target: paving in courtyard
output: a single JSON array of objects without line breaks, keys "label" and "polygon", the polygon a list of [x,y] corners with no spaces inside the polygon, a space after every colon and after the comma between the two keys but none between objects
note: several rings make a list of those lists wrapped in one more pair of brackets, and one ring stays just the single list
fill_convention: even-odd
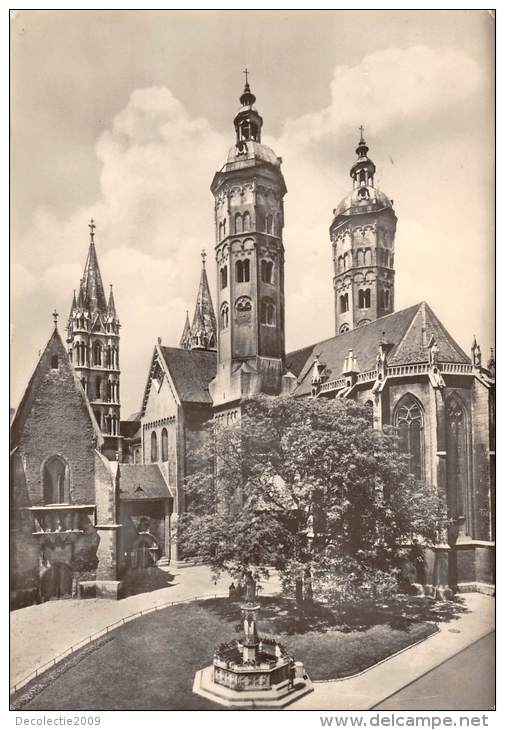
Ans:
[{"label": "paving in courtyard", "polygon": [[[119,601],[99,599],[71,600],[57,600],[16,610],[10,613],[11,652],[10,657],[10,687],[75,644],[118,620],[145,609],[168,602],[227,593],[231,579],[229,575],[223,575],[215,584],[208,568],[203,565],[168,569],[174,580],[166,587],[128,597]],[[262,584],[264,594],[277,593],[280,588],[279,582],[274,578]]]},{"label": "paving in courtyard", "polygon": [[[217,583],[213,583],[209,569],[201,565],[172,570],[173,580],[169,586],[116,601],[94,599],[82,600],[54,601],[17,610],[11,613],[11,686],[71,646],[120,619],[144,609],[174,601],[226,593],[231,578],[223,575]],[[440,624],[440,631],[421,643],[352,678],[314,683],[314,692],[293,704],[288,709],[366,710],[372,708],[494,631],[494,599],[474,592],[463,597],[468,612],[445,624]],[[264,594],[279,592],[279,582],[274,578],[264,585]]]}]

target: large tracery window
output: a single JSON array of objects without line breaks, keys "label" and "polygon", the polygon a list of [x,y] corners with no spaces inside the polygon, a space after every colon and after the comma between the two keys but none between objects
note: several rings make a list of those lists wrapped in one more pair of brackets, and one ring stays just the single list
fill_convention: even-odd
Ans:
[{"label": "large tracery window", "polygon": [[466,409],[460,398],[452,394],[446,404],[447,457],[448,504],[452,518],[465,518],[465,527],[467,534],[471,534],[472,520],[472,502],[469,487],[469,459],[468,436],[468,418]]},{"label": "large tracery window", "polygon": [[424,421],[422,408],[417,400],[411,395],[407,393],[399,402],[395,410],[394,423],[398,431],[400,450],[410,457],[409,465],[411,474],[418,480],[422,480],[424,475]]}]

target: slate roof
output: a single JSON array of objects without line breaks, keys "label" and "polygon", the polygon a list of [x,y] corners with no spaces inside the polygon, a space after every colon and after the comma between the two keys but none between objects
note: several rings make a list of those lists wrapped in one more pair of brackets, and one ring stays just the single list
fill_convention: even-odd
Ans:
[{"label": "slate roof", "polygon": [[[428,345],[433,335],[439,349],[438,361],[469,364],[470,359],[450,335],[425,301],[415,305],[380,318],[368,324],[289,354],[286,358],[287,367],[297,376],[299,383],[294,392],[296,396],[309,394],[312,388],[311,371],[316,353],[321,363],[326,367],[324,375],[330,380],[338,378],[341,374],[345,357],[351,348],[361,372],[375,368],[379,345],[382,338],[393,345],[388,354],[388,363],[393,365],[418,363],[428,361]],[[299,365],[305,357],[304,365]]]},{"label": "slate roof", "polygon": [[139,465],[141,464],[120,464],[120,500],[162,499],[172,498],[173,496],[157,464]]},{"label": "slate roof", "polygon": [[209,382],[215,378],[217,366],[217,355],[216,351],[194,350],[186,350],[178,348],[160,346],[160,349],[175,386],[181,402],[212,404],[208,388]]},{"label": "slate roof", "polygon": [[51,357],[56,354],[59,359],[59,365],[60,377],[67,377],[73,381],[81,407],[90,419],[95,436],[98,450],[103,444],[104,440],[89,401],[75,372],[70,361],[66,348],[61,338],[59,331],[55,327],[44,350],[40,356],[17,409],[11,423],[12,444],[14,445],[34,404],[38,390],[44,378],[51,369]]},{"label": "slate roof", "polygon": [[140,420],[120,420],[120,434],[125,437],[131,439],[137,436],[140,438]]}]

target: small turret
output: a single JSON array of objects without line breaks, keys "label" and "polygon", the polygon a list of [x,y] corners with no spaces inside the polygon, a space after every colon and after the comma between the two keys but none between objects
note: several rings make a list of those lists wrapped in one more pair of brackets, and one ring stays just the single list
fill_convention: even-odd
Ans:
[{"label": "small turret", "polygon": [[180,347],[184,349],[192,349],[215,350],[217,345],[217,331],[216,322],[212,300],[205,267],[206,253],[203,249],[201,253],[202,263],[202,268],[199,287],[192,324],[190,327],[188,311],[186,314],[186,320],[180,342]]}]

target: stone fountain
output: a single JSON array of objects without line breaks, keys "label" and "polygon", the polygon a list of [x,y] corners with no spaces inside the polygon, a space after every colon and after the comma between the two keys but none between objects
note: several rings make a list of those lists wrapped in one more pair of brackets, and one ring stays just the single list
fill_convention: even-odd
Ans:
[{"label": "stone fountain", "polygon": [[246,585],[246,601],[241,607],[243,626],[242,638],[233,640],[216,648],[212,664],[196,673],[193,688],[193,692],[217,703],[230,707],[252,707],[281,708],[293,702],[313,690],[312,684],[305,672],[302,662],[296,661],[278,641],[272,638],[258,636],[256,625],[259,606],[256,601],[254,580],[249,576]]}]

